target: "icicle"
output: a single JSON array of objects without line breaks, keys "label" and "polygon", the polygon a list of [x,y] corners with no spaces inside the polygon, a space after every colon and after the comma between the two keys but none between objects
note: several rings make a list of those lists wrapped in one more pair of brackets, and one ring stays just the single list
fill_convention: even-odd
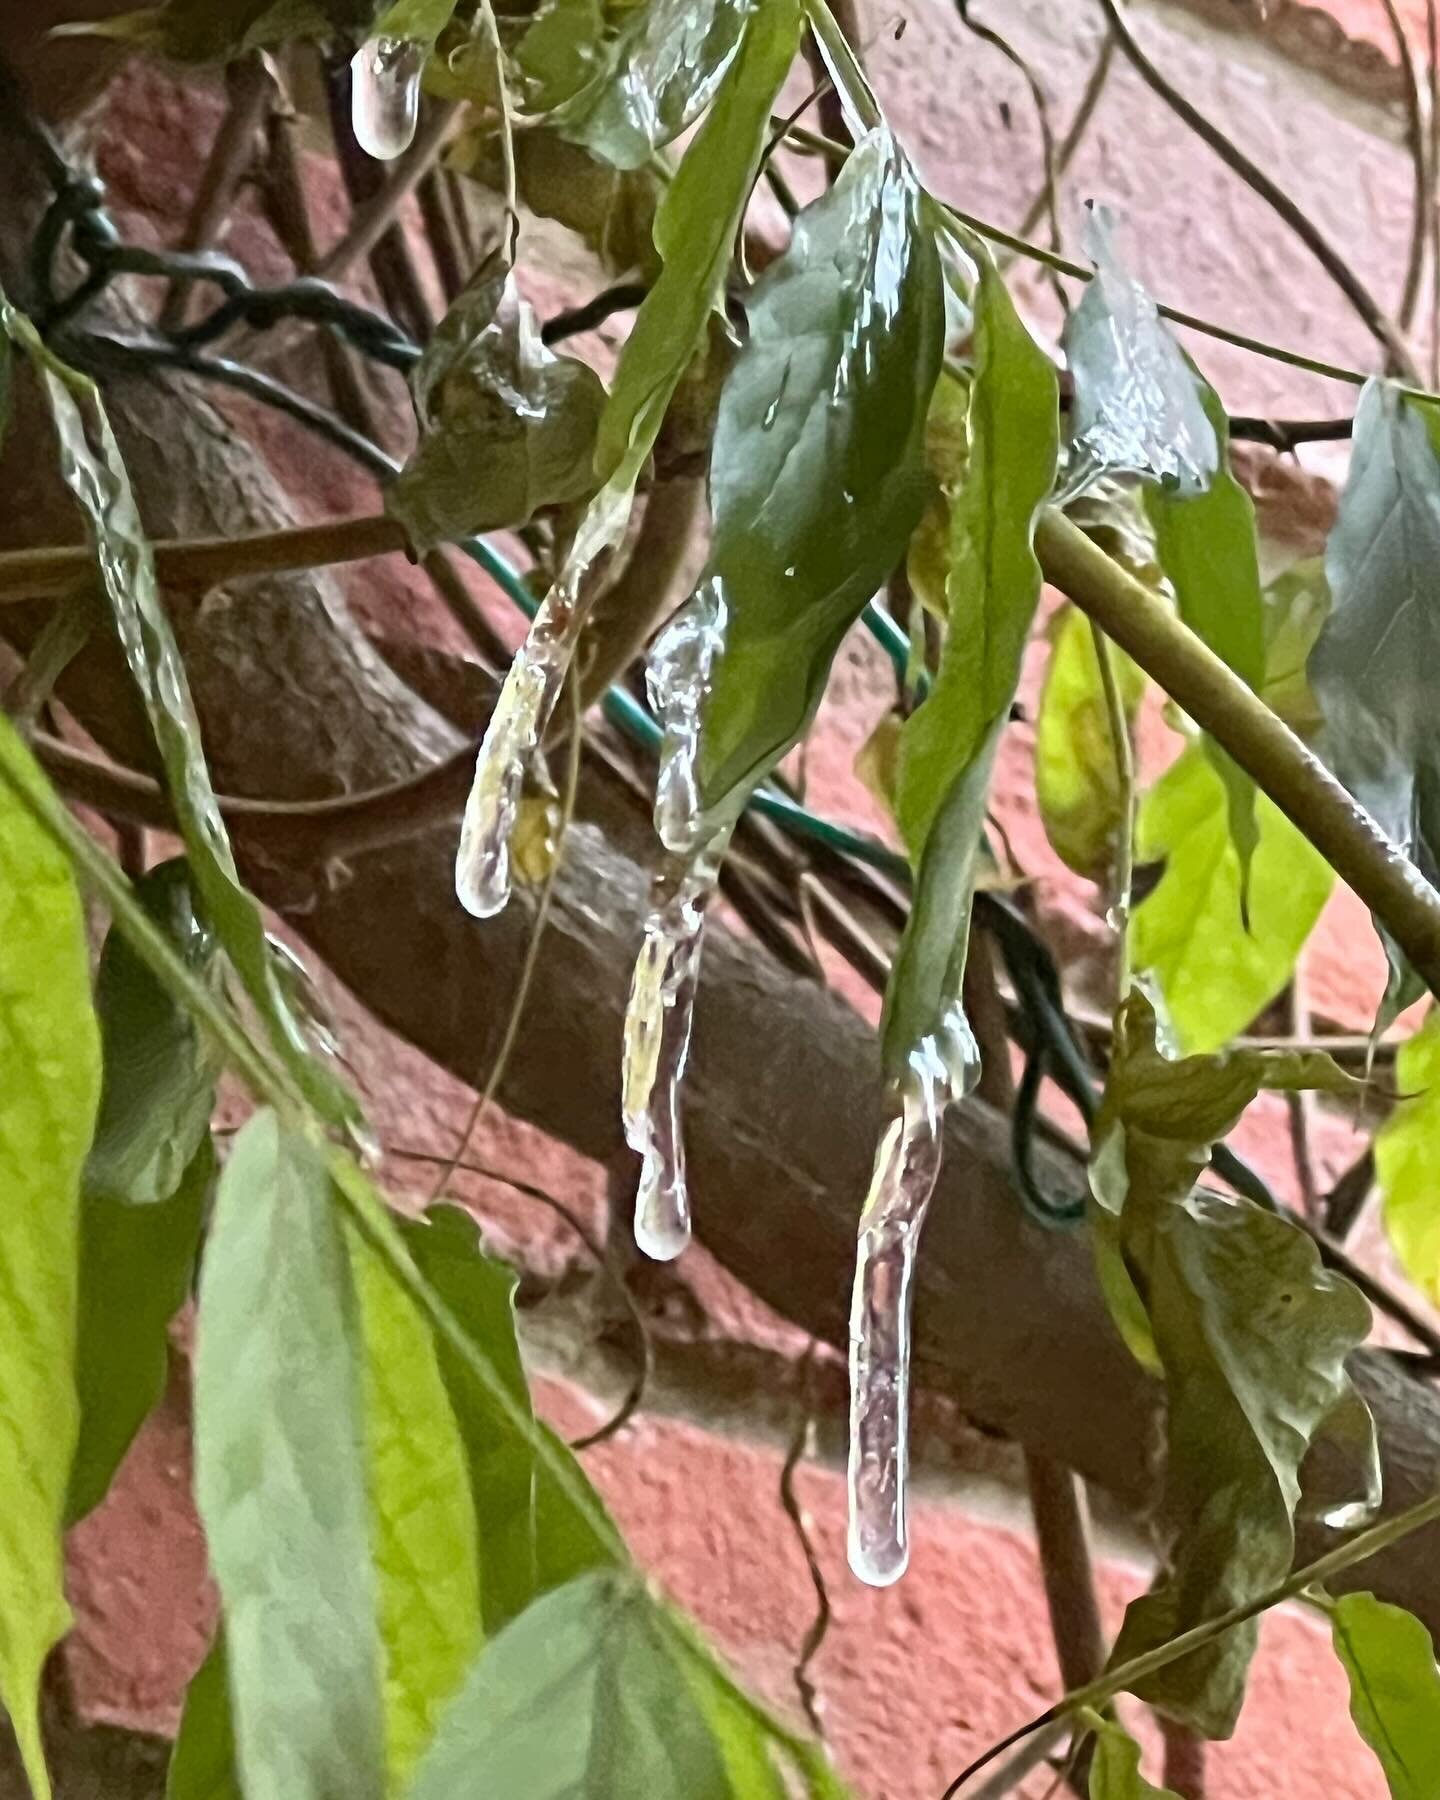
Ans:
[{"label": "icicle", "polygon": [[954,1004],[939,1033],[925,1038],[911,1054],[909,1067],[894,1096],[894,1109],[882,1133],[860,1225],[850,1324],[849,1563],[855,1575],[872,1586],[887,1586],[901,1577],[908,1563],[906,1508],[912,1285],[918,1239],[940,1169],[943,1119],[947,1101],[972,1090],[979,1073],[979,1052],[962,1008]]},{"label": "icicle", "polygon": [[656,791],[655,825],[664,846],[682,856],[693,851],[712,826],[702,815],[698,796],[697,773],[702,701],[708,689],[712,664],[723,647],[727,611],[722,585],[716,577],[704,583],[655,640],[647,668],[647,692],[664,734]]},{"label": "icicle", "polygon": [[376,37],[366,42],[352,59],[352,126],[357,142],[366,153],[379,160],[391,160],[402,154],[414,140],[419,116],[421,77],[426,57],[425,45],[406,38]]}]

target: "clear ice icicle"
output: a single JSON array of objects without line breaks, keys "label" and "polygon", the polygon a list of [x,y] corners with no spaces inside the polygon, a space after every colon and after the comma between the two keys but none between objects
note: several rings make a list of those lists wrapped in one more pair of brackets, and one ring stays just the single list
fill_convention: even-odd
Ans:
[{"label": "clear ice icicle", "polygon": [[647,693],[663,732],[654,814],[657,833],[666,848],[680,855],[691,854],[711,829],[700,809],[697,772],[702,704],[709,687],[711,669],[723,646],[727,614],[723,589],[718,577],[706,581],[656,638],[647,667]]},{"label": "clear ice icicle", "polygon": [[414,140],[419,117],[421,78],[426,57],[425,45],[410,39],[379,36],[366,42],[352,59],[352,126],[357,142],[368,155],[379,160],[391,160],[402,154]]},{"label": "clear ice icicle", "polygon": [[922,1040],[912,1054],[879,1143],[869,1192],[861,1215],[850,1323],[850,1432],[848,1466],[849,1514],[848,1560],[855,1575],[872,1586],[888,1586],[904,1573],[909,1557],[906,1517],[912,1291],[916,1252],[925,1213],[939,1174],[944,1111],[949,1099],[972,1090],[979,1073],[978,1048],[961,1007],[953,1004],[939,1032]]}]

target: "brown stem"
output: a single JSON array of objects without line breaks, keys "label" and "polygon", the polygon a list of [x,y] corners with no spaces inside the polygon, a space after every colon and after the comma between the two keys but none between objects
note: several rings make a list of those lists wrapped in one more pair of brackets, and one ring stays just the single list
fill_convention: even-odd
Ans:
[{"label": "brown stem", "polygon": [[1164,1747],[1163,1781],[1166,1787],[1174,1792],[1178,1800],[1205,1800],[1206,1784],[1206,1743],[1193,1729],[1161,1716],[1160,1723]]}]

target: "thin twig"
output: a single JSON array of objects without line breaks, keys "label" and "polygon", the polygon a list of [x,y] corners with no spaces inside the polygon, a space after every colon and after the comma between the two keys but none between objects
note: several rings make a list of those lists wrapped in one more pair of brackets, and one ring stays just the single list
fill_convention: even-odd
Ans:
[{"label": "thin twig", "polygon": [[[1113,64],[1117,44],[1113,35],[1107,32],[1071,123],[1055,154],[1054,161],[1054,180],[1058,182],[1066,173],[1085,135],[1104,92]],[[1029,237],[1045,213],[1049,202],[1047,190],[1041,190],[1032,202],[1019,228],[1020,237]]]},{"label": "thin twig", "polygon": [[1375,1170],[1373,1147],[1368,1143],[1363,1151],[1335,1182],[1325,1199],[1322,1211],[1325,1230],[1337,1244],[1344,1244],[1359,1217],[1374,1184]]},{"label": "thin twig", "polygon": [[[1294,1169],[1302,1212],[1311,1222],[1319,1223],[1320,1203],[1314,1160],[1310,1140],[1311,1096],[1307,1091],[1296,1090],[1285,1095]],[[1305,995],[1301,960],[1297,962],[1288,993],[1289,1024],[1292,1035],[1299,1041],[1310,1037],[1310,1017]]]},{"label": "thin twig", "polygon": [[801,1386],[801,1400],[796,1429],[782,1466],[779,1487],[781,1504],[791,1523],[805,1560],[816,1601],[816,1610],[804,1635],[793,1671],[793,1678],[804,1713],[817,1738],[824,1740],[825,1734],[817,1688],[808,1671],[824,1642],[833,1616],[828,1587],[811,1537],[809,1521],[795,1490],[795,1474],[802,1460],[813,1453],[814,1421],[808,1393],[815,1349],[812,1341],[799,1365],[798,1376]]},{"label": "thin twig", "polygon": [[1206,1742],[1193,1729],[1161,1715],[1159,1719],[1164,1746],[1163,1780],[1167,1789],[1173,1791],[1178,1800],[1205,1800],[1206,1782]]},{"label": "thin twig", "polygon": [[1408,138],[1413,167],[1412,202],[1412,233],[1397,318],[1398,330],[1408,334],[1413,324],[1430,230],[1434,175],[1429,152],[1428,96],[1421,80],[1408,33],[1395,0],[1381,0],[1396,48],[1404,81]]},{"label": "thin twig", "polygon": [[357,263],[369,255],[395,223],[404,204],[427,173],[436,165],[455,129],[460,113],[458,106],[442,104],[429,109],[411,146],[393,164],[382,188],[355,209],[344,236],[322,257],[314,273],[321,279],[338,282],[351,272]]}]

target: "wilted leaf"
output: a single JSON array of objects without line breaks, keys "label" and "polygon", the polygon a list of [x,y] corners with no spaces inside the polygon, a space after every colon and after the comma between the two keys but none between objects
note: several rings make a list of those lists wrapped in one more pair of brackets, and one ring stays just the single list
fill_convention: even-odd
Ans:
[{"label": "wilted leaf", "polygon": [[864,742],[855,758],[854,772],[867,790],[887,811],[893,814],[898,789],[900,748],[903,720],[892,710],[883,715]]},{"label": "wilted leaf", "polygon": [[[218,1065],[213,1046],[116,928],[110,930],[100,959],[95,996],[105,1056],[100,1111],[86,1169],[87,1190],[136,1205],[169,1200],[209,1131]],[[135,896],[195,974],[205,975],[214,965],[215,937],[197,916],[186,862],[179,859],[158,866],[135,884]]]},{"label": "wilted leaf", "polygon": [[912,535],[907,556],[907,574],[913,592],[928,612],[943,621],[947,615],[946,587],[949,565],[950,510],[968,467],[971,382],[943,365],[928,408],[925,436],[925,461],[936,486]]},{"label": "wilted leaf", "polygon": [[[1035,785],[1039,811],[1051,846],[1070,868],[1094,880],[1100,880],[1110,867],[1116,834],[1128,799],[1123,791],[1091,627],[1084,615],[1068,604],[1052,621],[1050,654],[1035,730]],[[1147,683],[1144,673],[1113,645],[1110,653],[1127,718],[1133,724]]]},{"label": "wilted leaf", "polygon": [[725,1762],[689,1685],[686,1668],[663,1628],[659,1612],[633,1574],[605,1571],[588,1574],[538,1600],[487,1646],[442,1722],[440,1733],[418,1772],[410,1800],[472,1800],[478,1770],[493,1793],[535,1800],[632,1800],[733,1800]]},{"label": "wilted leaf", "polygon": [[215,1173],[214,1154],[207,1133],[173,1192],[141,1207],[88,1183],[81,1206],[78,1345],[76,1355],[76,1378],[80,1407],[80,1431],[69,1480],[65,1523],[73,1524],[102,1500],[133,1439],[163,1393],[167,1374],[169,1323],[190,1294],[204,1218]]},{"label": "wilted leaf", "polygon": [[246,1800],[379,1800],[385,1789],[381,1653],[370,1546],[360,1373],[360,1321],[323,1153],[262,1111],[235,1138],[221,1181],[202,1273],[195,1373],[196,1496],[222,1601],[238,1762]]},{"label": "wilted leaf", "polygon": [[1095,1743],[1089,1783],[1089,1800],[1179,1800],[1171,1789],[1157,1787],[1144,1778],[1140,1770],[1141,1748],[1118,1723],[1100,1719],[1095,1728]]},{"label": "wilted leaf", "polygon": [[1147,292],[1128,274],[1112,245],[1112,219],[1105,208],[1090,208],[1085,245],[1096,272],[1065,326],[1064,345],[1073,380],[1070,443],[1075,472],[1134,474],[1153,478],[1182,495],[1204,491],[1218,468],[1219,449],[1192,370]]},{"label": "wilted leaf", "polygon": [[1228,820],[1226,788],[1203,747],[1196,743],[1185,750],[1141,801],[1135,845],[1140,862],[1164,862],[1162,878],[1134,911],[1129,925],[1132,964],[1154,987],[1169,1036],[1186,1053],[1214,1052],[1242,1031],[1283,991],[1334,884],[1333,871],[1302,834],[1264,794],[1257,797],[1257,840],[1249,872],[1248,927],[1241,914],[1242,868]]},{"label": "wilted leaf", "polygon": [[232,60],[248,51],[296,39],[367,35],[384,0],[168,0],[163,4],[142,8],[118,17],[61,26],[62,31],[128,40],[140,47],[181,61],[216,62]]},{"label": "wilted leaf", "polygon": [[718,582],[725,604],[724,651],[712,672],[700,743],[697,784],[704,809],[733,808],[801,735],[816,709],[838,643],[904,550],[925,498],[924,432],[942,349],[942,297],[934,239],[920,216],[921,194],[914,173],[888,131],[878,130],[861,139],[828,193],[799,215],[789,248],[759,283],[750,305],[750,336],[722,392],[711,465],[712,549],[706,577]]},{"label": "wilted leaf", "polygon": [[243,1800],[239,1784],[229,1694],[228,1662],[221,1632],[187,1690],[181,1722],[167,1772],[166,1800]]},{"label": "wilted leaf", "polygon": [[902,739],[899,819],[916,874],[914,902],[887,992],[882,1044],[888,1073],[899,1074],[917,1043],[937,1030],[963,974],[975,866],[995,749],[1009,714],[1042,580],[1032,545],[1034,518],[1053,483],[1058,441],[1057,388],[1054,370],[1017,315],[999,273],[982,251],[975,301],[975,371],[971,399],[969,464],[952,510],[947,602],[948,630],[939,672],[930,696],[908,722]]},{"label": "wilted leaf", "polygon": [[1348,1594],[1328,1604],[1334,1647],[1350,1682],[1350,1711],[1356,1727],[1381,1764],[1393,1800],[1431,1800],[1440,1768],[1440,1679],[1430,1632],[1414,1615],[1364,1592]]},{"label": "wilted leaf", "polygon": [[524,525],[543,507],[582,500],[594,489],[593,446],[606,395],[597,375],[584,363],[554,354],[542,344],[535,318],[508,276],[485,276],[459,297],[429,343],[414,376],[414,396],[421,434],[416,448],[387,493],[387,508],[403,525],[417,550],[498,527]]},{"label": "wilted leaf", "polygon": [[[1227,1133],[1259,1091],[1308,1087],[1346,1093],[1358,1084],[1318,1053],[1242,1053],[1171,1061],[1156,1046],[1154,1012],[1140,995],[1132,994],[1117,1017],[1115,1052],[1093,1141],[1090,1185],[1102,1213],[1102,1246],[1120,1257],[1148,1318],[1156,1358],[1167,1380],[1167,1456],[1161,1520],[1172,1539],[1166,1567],[1153,1590],[1130,1605],[1112,1657],[1118,1664],[1264,1591],[1291,1568],[1300,1468],[1310,1444],[1337,1411],[1359,1404],[1343,1365],[1370,1329],[1369,1307],[1352,1285],[1322,1267],[1315,1246],[1297,1226],[1250,1203],[1196,1190],[1214,1142]],[[1136,1694],[1209,1737],[1227,1737],[1234,1727],[1258,1630],[1253,1621],[1135,1685]]]},{"label": "wilted leaf", "polygon": [[0,1305],[7,1323],[0,1335],[0,1690],[36,1800],[50,1797],[39,1730],[38,1687],[44,1660],[71,1622],[64,1594],[61,1530],[77,1422],[75,1359],[80,1179],[95,1117],[100,1081],[99,1035],[92,1008],[82,906],[67,861],[26,807],[22,796],[42,789],[44,780],[11,726],[0,718],[0,1154],[5,1203],[0,1208]]},{"label": "wilted leaf", "polygon": [[1385,1226],[1391,1242],[1408,1276],[1434,1302],[1440,1302],[1440,1188],[1436,1185],[1440,1163],[1440,1014],[1432,1010],[1420,1027],[1401,1048],[1396,1059],[1395,1084],[1403,1098],[1376,1135],[1374,1149],[1377,1180],[1384,1205]]}]

